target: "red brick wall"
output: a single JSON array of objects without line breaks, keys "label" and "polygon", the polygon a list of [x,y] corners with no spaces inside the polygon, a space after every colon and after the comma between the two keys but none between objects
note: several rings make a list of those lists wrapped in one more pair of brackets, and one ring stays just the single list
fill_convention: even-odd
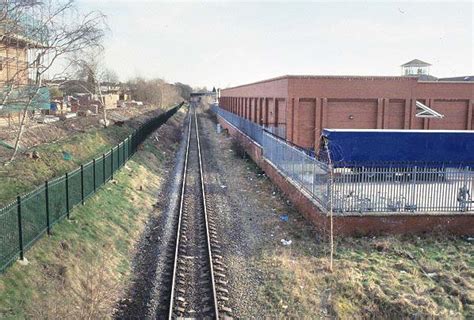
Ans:
[{"label": "red brick wall", "polygon": [[[293,143],[306,148],[311,148],[314,144],[314,135],[304,133],[312,133],[315,129],[315,123],[316,101],[313,99],[309,99],[307,100],[303,100],[299,102],[298,107],[294,114],[294,124],[299,129],[294,131]],[[291,130],[291,128],[287,128],[287,130]]]},{"label": "red brick wall", "polygon": [[390,129],[405,129],[405,100],[398,100],[394,99],[390,100],[388,105],[384,111],[384,116],[385,122],[383,128]]},{"label": "red brick wall", "polygon": [[329,128],[366,129],[377,128],[377,100],[328,100],[327,110],[327,115],[328,119],[325,126]]},{"label": "red brick wall", "polygon": [[[325,128],[375,128],[398,129],[473,129],[474,83],[456,82],[418,82],[416,78],[409,77],[301,76],[286,76],[223,90],[221,90],[221,107],[231,111],[236,100],[239,107],[234,111],[253,121],[268,125],[286,125],[287,139],[298,145],[307,148],[317,147],[321,130]],[[415,101],[419,101],[445,115],[444,119],[428,119],[415,117],[416,110]],[[251,109],[245,112],[243,106],[244,100],[250,103],[254,98],[257,102],[257,114],[255,118],[248,116]]]}]

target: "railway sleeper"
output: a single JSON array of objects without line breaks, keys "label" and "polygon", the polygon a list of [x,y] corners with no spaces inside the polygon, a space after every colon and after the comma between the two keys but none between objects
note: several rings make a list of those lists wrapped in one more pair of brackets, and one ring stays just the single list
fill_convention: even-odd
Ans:
[{"label": "railway sleeper", "polygon": [[223,293],[228,294],[228,290],[224,288],[220,287],[218,287],[217,286],[216,291],[219,292]]},{"label": "railway sleeper", "polygon": [[228,307],[223,306],[219,308],[219,311],[221,311],[229,314],[232,313],[232,309]]},{"label": "railway sleeper", "polygon": [[224,285],[224,286],[228,285],[228,281],[223,280],[219,279],[220,280],[216,280],[216,284]]}]

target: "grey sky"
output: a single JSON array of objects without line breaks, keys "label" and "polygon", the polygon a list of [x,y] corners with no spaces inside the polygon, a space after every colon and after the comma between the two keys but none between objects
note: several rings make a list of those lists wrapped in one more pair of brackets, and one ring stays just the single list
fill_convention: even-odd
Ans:
[{"label": "grey sky", "polygon": [[416,58],[432,63],[431,73],[436,76],[449,76],[473,74],[474,56],[474,7],[472,2],[314,2],[299,3],[291,2],[195,2],[121,1],[106,0],[98,1],[80,0],[78,5],[88,10],[100,10],[107,14],[111,32],[106,42],[105,58],[108,66],[115,70],[123,80],[136,76],[161,77],[172,82],[180,81],[194,86],[223,87],[246,83],[287,74],[372,75],[400,75],[400,64]]}]

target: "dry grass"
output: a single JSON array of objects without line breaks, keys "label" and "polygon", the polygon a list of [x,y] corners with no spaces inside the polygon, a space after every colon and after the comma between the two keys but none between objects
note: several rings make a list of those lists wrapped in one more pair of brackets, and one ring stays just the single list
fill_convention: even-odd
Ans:
[{"label": "dry grass", "polygon": [[[384,318],[397,319],[469,319],[474,317],[474,266],[472,244],[463,239],[434,236],[422,238],[414,237],[393,237],[388,237],[338,240],[335,262],[335,271],[331,273],[327,271],[328,259],[325,253],[326,243],[303,242],[290,249],[280,247],[262,257],[262,261],[265,268],[272,271],[274,278],[263,286],[262,294],[268,301],[265,314],[281,318],[305,318],[376,319]],[[298,245],[311,246],[310,251]],[[320,253],[307,254],[313,250]]]},{"label": "dry grass", "polygon": [[100,191],[88,200],[84,206],[79,206],[72,211],[72,220],[65,220],[54,226],[52,237],[42,237],[26,254],[29,264],[23,265],[16,263],[0,276],[0,319],[105,319],[112,318],[116,301],[122,294],[131,273],[130,261],[133,254],[134,246],[140,235],[150,214],[155,214],[153,206],[156,202],[156,194],[163,180],[161,176],[173,153],[173,145],[162,145],[150,138],[142,150],[115,176],[115,180],[104,185]]}]

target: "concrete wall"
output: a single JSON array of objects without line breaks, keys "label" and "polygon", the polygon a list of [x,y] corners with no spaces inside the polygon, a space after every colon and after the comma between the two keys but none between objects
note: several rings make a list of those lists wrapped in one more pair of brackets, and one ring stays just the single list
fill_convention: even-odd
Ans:
[{"label": "concrete wall", "polygon": [[[413,77],[368,77],[346,76],[285,76],[282,77],[222,90],[220,103],[223,108],[260,124],[286,127],[286,139],[304,148],[317,148],[322,128],[436,129],[473,130],[474,83],[458,82],[422,82]],[[445,115],[444,119],[429,119],[415,117],[417,100]]]},{"label": "concrete wall", "polygon": [[[346,235],[353,236],[387,234],[408,234],[441,231],[462,235],[470,235],[474,234],[474,215],[460,213],[453,215],[437,215],[431,214],[401,215],[375,215],[345,216],[335,216],[333,220],[334,226],[334,231],[336,235]],[[330,219],[326,214],[320,211],[316,204],[297,187],[288,180],[270,163],[263,158],[261,147],[255,143],[244,134],[220,117],[218,117],[219,123],[241,144],[252,159],[264,170],[266,174],[280,189],[303,215],[310,222],[322,233],[327,233],[329,229]]]}]

